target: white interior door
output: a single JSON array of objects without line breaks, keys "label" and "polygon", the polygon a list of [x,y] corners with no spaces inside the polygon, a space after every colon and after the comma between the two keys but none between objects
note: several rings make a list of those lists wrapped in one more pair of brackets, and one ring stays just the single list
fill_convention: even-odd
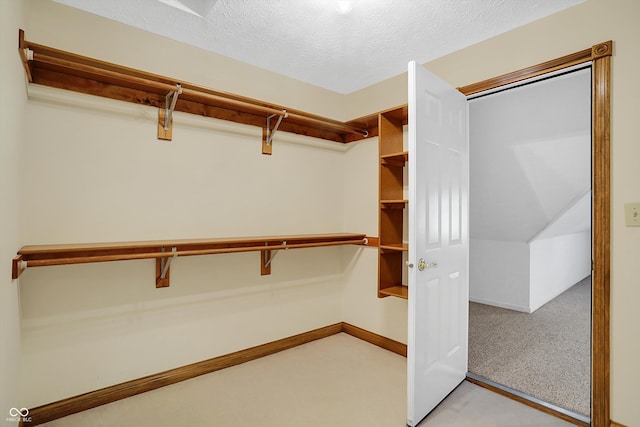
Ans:
[{"label": "white interior door", "polygon": [[407,426],[415,426],[465,378],[467,370],[468,346],[468,175],[468,108],[466,98],[454,88],[412,61],[409,65],[409,252],[408,387],[408,407]]}]

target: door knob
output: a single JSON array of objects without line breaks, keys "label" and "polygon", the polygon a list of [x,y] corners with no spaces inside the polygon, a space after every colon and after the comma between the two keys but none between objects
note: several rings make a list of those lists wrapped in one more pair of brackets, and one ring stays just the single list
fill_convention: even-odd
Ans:
[{"label": "door knob", "polygon": [[425,269],[433,268],[437,268],[438,267],[438,263],[436,262],[427,263],[423,258],[420,258],[418,262],[418,268],[421,272],[422,271]]}]

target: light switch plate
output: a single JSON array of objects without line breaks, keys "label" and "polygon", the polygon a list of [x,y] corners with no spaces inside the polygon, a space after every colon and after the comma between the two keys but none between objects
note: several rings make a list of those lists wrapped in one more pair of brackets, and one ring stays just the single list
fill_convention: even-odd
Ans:
[{"label": "light switch plate", "polygon": [[640,227],[640,203],[626,203],[625,206],[625,223],[627,227]]}]

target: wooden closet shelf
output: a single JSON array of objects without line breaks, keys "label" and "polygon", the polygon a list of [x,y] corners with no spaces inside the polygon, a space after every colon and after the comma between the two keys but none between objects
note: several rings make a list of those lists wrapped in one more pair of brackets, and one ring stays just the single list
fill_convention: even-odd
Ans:
[{"label": "wooden closet shelf", "polygon": [[24,269],[31,267],[145,259],[156,259],[157,274],[156,287],[168,287],[168,274],[171,259],[180,256],[188,256],[257,251],[261,252],[261,275],[270,274],[271,261],[276,250],[345,245],[365,245],[367,241],[365,234],[343,233],[335,234],[297,235],[258,237],[168,240],[56,245],[35,245],[22,247],[13,261],[12,272],[13,279],[17,279]]},{"label": "wooden closet shelf", "polygon": [[397,285],[389,287],[380,289],[379,293],[386,296],[392,296],[399,297],[404,299],[408,299],[408,287],[404,285]]},{"label": "wooden closet shelf", "polygon": [[408,125],[408,104],[404,104],[399,106],[357,118],[352,122],[361,124],[367,129],[369,129],[369,137],[379,136],[379,116],[383,115],[384,116],[399,123],[403,126]]},{"label": "wooden closet shelf", "polygon": [[384,209],[404,209],[409,201],[406,199],[388,200],[384,199],[386,200],[380,200],[381,207]]},{"label": "wooden closet shelf", "polygon": [[402,244],[380,244],[379,246],[382,250],[397,251],[408,251],[408,244],[404,243]]},{"label": "wooden closet shelf", "polygon": [[344,122],[262,101],[204,87],[163,76],[98,60],[34,43],[24,40],[24,30],[19,30],[19,50],[29,82],[37,84],[149,106],[158,107],[163,114],[167,105],[167,95],[180,88],[173,111],[178,111],[266,128],[266,119],[270,114],[284,117],[278,130],[344,143],[363,139],[370,136],[369,124],[356,121]]},{"label": "wooden closet shelf", "polygon": [[403,152],[393,153],[379,156],[383,164],[400,167],[404,167],[408,159],[408,152],[404,151]]}]

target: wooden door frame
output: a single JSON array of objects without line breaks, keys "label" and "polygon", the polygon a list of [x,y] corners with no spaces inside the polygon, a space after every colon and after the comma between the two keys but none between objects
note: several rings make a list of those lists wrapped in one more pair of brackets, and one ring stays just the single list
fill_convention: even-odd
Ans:
[{"label": "wooden door frame", "polygon": [[507,74],[459,88],[462,93],[468,96],[480,92],[559,70],[583,63],[591,62],[592,72],[592,170],[593,179],[592,188],[592,231],[593,235],[592,250],[593,263],[592,272],[591,378],[591,427],[609,427],[611,423],[610,418],[610,234],[610,117],[612,40],[578,52]]}]

